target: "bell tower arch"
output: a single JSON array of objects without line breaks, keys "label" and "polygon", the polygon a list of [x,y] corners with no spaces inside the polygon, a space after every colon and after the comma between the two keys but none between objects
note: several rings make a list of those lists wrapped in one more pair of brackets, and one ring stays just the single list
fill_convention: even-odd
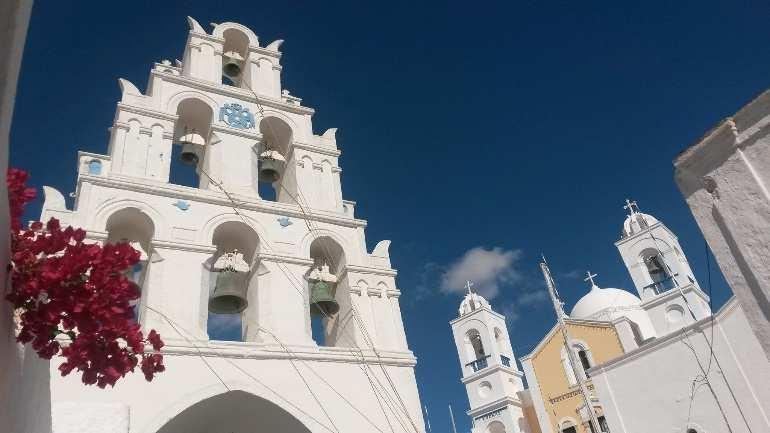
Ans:
[{"label": "bell tower arch", "polygon": [[450,322],[459,357],[462,374],[462,381],[465,386],[470,406],[468,413],[472,420],[472,433],[486,433],[490,431],[516,433],[529,433],[529,427],[523,412],[523,404],[520,394],[524,389],[522,378],[523,374],[517,366],[508,334],[504,316],[494,311],[486,300],[471,289],[472,283],[467,281],[466,286],[468,291],[460,306],[459,317]]},{"label": "bell tower arch", "polygon": [[635,201],[626,200],[625,208],[628,213],[624,222],[621,238],[615,244],[641,298],[643,307],[648,313],[658,336],[662,336],[703,318],[711,314],[708,297],[700,288],[676,235],[661,222],[651,215],[640,212]]},{"label": "bell tower arch", "polygon": [[[191,17],[182,61],[163,60],[151,65],[148,84],[144,90],[122,78],[107,154],[79,153],[75,208],[67,209],[60,192],[47,187],[43,216],[54,216],[86,231],[89,242],[110,242],[126,239],[142,252],[142,267],[134,273],[143,293],[136,318],[141,326],[158,330],[163,337],[164,375],[154,380],[150,391],[140,373],[123,379],[132,382],[112,390],[110,400],[132,430],[144,431],[155,412],[205,388],[211,397],[244,381],[310,414],[314,420],[326,420],[325,412],[334,415],[334,432],[351,433],[367,430],[424,433],[422,411],[414,374],[416,359],[408,347],[400,307],[401,292],[389,256],[389,241],[380,241],[372,251],[367,250],[366,221],[355,216],[355,202],[342,199],[336,129],[314,134],[312,119],[315,110],[281,87],[280,40],[262,46],[254,31],[232,21],[214,25],[210,33]],[[90,425],[91,403],[103,401],[105,394],[68,383],[53,370],[54,406]],[[237,404],[245,411],[260,405],[246,394],[234,392],[210,400],[164,427],[162,419],[155,431],[185,431],[201,414],[215,416],[222,405]],[[181,168],[197,174],[195,182],[179,183],[170,171]],[[323,323],[324,345],[313,342],[311,316]],[[246,416],[232,431],[251,431],[260,419]],[[327,431],[325,422],[306,424],[309,431]],[[274,188],[273,196],[260,196],[260,185]],[[295,423],[276,431],[305,431]],[[271,429],[267,421],[256,429]]]}]

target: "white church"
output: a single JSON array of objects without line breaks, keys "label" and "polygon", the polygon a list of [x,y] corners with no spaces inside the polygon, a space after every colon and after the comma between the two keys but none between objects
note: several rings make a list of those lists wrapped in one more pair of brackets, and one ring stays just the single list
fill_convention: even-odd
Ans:
[{"label": "white church", "polygon": [[[458,317],[450,322],[461,366],[461,381],[467,393],[473,433],[599,433],[590,423],[585,398],[581,398],[577,378],[582,378],[589,390],[587,397],[598,421],[598,430],[604,433],[641,433],[655,431],[687,433],[744,432],[770,431],[770,390],[761,385],[770,381],[770,365],[739,303],[733,298],[712,316],[709,298],[699,285],[676,235],[655,217],[639,211],[635,203],[627,200],[625,208],[628,212],[622,227],[621,237],[615,244],[634,284],[636,294],[623,289],[599,287],[589,272],[590,290],[576,302],[564,319],[571,341],[566,345],[557,323],[530,352],[520,358],[524,373],[517,367],[504,316],[493,310],[489,302],[469,289],[460,306]],[[574,353],[575,365],[566,354],[567,345]]]},{"label": "white church", "polygon": [[[282,87],[280,40],[264,45],[253,31],[234,22],[216,24],[210,33],[189,17],[189,31],[181,62],[162,61],[152,65],[145,92],[123,78],[106,154],[80,152],[74,207],[68,210],[61,192],[47,186],[41,220],[53,218],[86,230],[92,242],[130,241],[142,253],[142,261],[133,274],[142,291],[135,311],[144,330],[157,329],[168,344],[162,349],[167,370],[148,384],[140,374],[129,375],[112,389],[85,388],[76,375],[60,378],[57,362],[51,362],[51,404],[53,433],[150,433],[244,433],[256,431],[285,432],[424,432],[424,428],[414,371],[416,360],[407,344],[399,303],[399,292],[385,239],[368,252],[365,235],[366,221],[355,217],[355,202],[342,198],[340,156],[333,128],[317,136],[312,129],[313,110]],[[227,314],[241,322],[241,341],[212,341],[207,322],[211,313]],[[169,183],[174,169],[193,170],[199,181],[197,188]],[[312,321],[320,321],[324,335],[313,339]]]}]

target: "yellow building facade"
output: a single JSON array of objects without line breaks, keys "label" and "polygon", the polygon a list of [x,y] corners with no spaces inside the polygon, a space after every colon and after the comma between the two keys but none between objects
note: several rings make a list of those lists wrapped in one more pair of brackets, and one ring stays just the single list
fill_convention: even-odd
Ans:
[{"label": "yellow building facade", "polygon": [[[591,433],[591,429],[586,405],[568,356],[563,335],[558,323],[546,335],[531,353],[521,358],[539,428],[544,433]],[[565,319],[575,360],[581,364],[577,369],[581,375],[587,369],[615,358],[625,353],[615,326],[611,322],[587,320]],[[601,431],[607,431],[600,400],[596,397],[590,377],[583,376],[590,393],[591,405],[599,420]]]}]

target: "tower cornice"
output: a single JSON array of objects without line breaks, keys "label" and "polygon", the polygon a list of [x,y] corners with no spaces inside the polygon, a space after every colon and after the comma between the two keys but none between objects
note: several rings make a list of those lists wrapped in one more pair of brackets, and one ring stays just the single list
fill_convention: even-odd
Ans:
[{"label": "tower cornice", "polygon": [[[132,191],[177,199],[183,199],[228,207],[233,207],[233,204],[225,193],[215,191],[157,182],[141,182],[136,179],[125,176],[113,175],[109,177],[81,174],[78,180],[78,184],[87,183],[106,187]],[[299,206],[265,200],[255,197],[233,194],[229,195],[235,199],[239,209],[262,212],[320,222],[324,222],[347,227],[366,227],[367,222],[363,220],[336,215],[331,212],[311,209],[309,214],[303,213]]]},{"label": "tower cornice", "polygon": [[261,96],[255,97],[251,91],[208,81],[169,73],[156,70],[151,70],[151,77],[157,77],[165,81],[185,86],[190,88],[235,98],[253,103],[258,103],[262,105],[301,115],[312,115],[316,112],[312,108],[291,104],[277,100],[267,96]]}]

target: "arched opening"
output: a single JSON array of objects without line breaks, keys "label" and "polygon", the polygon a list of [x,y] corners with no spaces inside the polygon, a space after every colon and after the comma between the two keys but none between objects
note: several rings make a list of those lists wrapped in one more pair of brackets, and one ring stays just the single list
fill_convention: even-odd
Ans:
[{"label": "arched opening", "polygon": [[468,367],[474,372],[478,371],[487,367],[488,365],[488,359],[489,355],[487,355],[481,335],[477,329],[471,329],[466,332],[465,340],[467,356],[470,361],[466,363],[466,367]]},{"label": "arched opening", "polygon": [[207,330],[210,340],[243,341],[243,328],[248,324],[258,326],[257,310],[256,306],[258,278],[257,273],[257,251],[259,244],[258,235],[251,227],[240,221],[228,221],[219,225],[213,232],[212,243],[218,249],[206,263],[209,287]]},{"label": "arched opening", "polygon": [[207,148],[211,143],[211,125],[213,117],[213,110],[209,105],[199,99],[191,98],[182,101],[177,108],[178,119],[176,123],[170,165],[170,176],[169,181],[174,184],[198,188],[208,185],[208,179],[202,171],[208,173],[209,165]]},{"label": "arched opening", "polygon": [[568,383],[570,387],[577,384],[577,380],[573,366],[568,354],[566,350],[562,347],[561,353],[561,357],[562,367],[564,371]]},{"label": "arched opening", "polygon": [[[293,139],[293,132],[290,126],[284,121],[276,117],[269,116],[262,119],[259,124],[259,129],[262,136],[261,142],[256,146],[254,154],[257,169],[258,189],[259,194],[262,199],[296,204],[301,199],[296,197],[293,177],[297,169],[286,162],[290,145]],[[300,201],[302,205],[306,203]]]},{"label": "arched opening", "polygon": [[591,368],[592,366],[587,353],[584,349],[580,348],[577,352],[578,357],[581,363],[583,370],[584,374],[585,372],[586,377],[589,377],[587,370]]},{"label": "arched opening", "polygon": [[655,295],[665,292],[675,287],[675,280],[673,277],[672,270],[660,252],[655,249],[647,249],[640,254],[642,261],[649,276],[651,284],[644,288],[644,292],[651,292]]},{"label": "arched opening", "polygon": [[239,87],[242,81],[248,55],[249,40],[247,35],[238,29],[230,28],[223,32],[224,43],[223,47],[222,68],[222,84],[230,85]]},{"label": "arched opening", "polygon": [[243,391],[230,391],[203,400],[187,408],[168,421],[163,427],[159,429],[157,433],[201,433],[216,432],[239,433],[252,433],[256,431],[263,431],[275,433],[310,433],[309,429],[291,414],[272,402]]},{"label": "arched opening", "polygon": [[491,433],[505,433],[506,431],[505,427],[503,423],[499,421],[491,421],[487,426],[486,432]]},{"label": "arched opening", "polygon": [[133,302],[134,316],[139,322],[143,316],[150,264],[151,244],[155,229],[153,222],[145,213],[136,208],[124,208],[113,213],[107,220],[105,227],[107,234],[107,239],[106,243],[111,244],[122,242],[127,242],[140,252],[140,261],[133,268],[128,270],[127,275],[139,288],[141,292],[140,298]]},{"label": "arched opening", "polygon": [[313,339],[319,346],[351,346],[355,344],[353,337],[353,328],[355,324],[349,292],[349,286],[347,276],[341,277],[346,263],[344,250],[338,243],[328,236],[322,236],[313,240],[310,246],[310,257],[313,261],[313,266],[306,274],[310,306],[310,332]]},{"label": "arched opening", "polygon": [[494,335],[497,346],[500,353],[500,358],[501,364],[507,367],[511,366],[511,355],[513,354],[509,353],[507,345],[505,343],[505,334],[501,328],[495,327],[494,330]]}]

